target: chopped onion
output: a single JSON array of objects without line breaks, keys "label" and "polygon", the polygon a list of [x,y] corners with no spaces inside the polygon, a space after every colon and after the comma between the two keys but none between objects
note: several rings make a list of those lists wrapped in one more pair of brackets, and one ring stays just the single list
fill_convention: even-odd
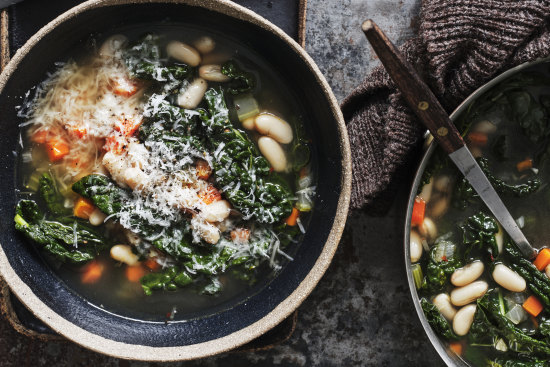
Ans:
[{"label": "chopped onion", "polygon": [[525,225],[525,218],[526,217],[522,216],[516,219],[516,221],[517,225],[521,228],[523,228]]},{"label": "chopped onion", "polygon": [[523,321],[527,320],[528,317],[526,312],[521,305],[517,304],[514,307],[509,310],[505,315],[506,319],[507,318],[516,325]]},{"label": "chopped onion", "polygon": [[495,349],[502,352],[506,352],[508,350],[508,346],[506,344],[503,339],[499,338],[500,339],[497,339],[494,345]]},{"label": "chopped onion", "polygon": [[254,97],[250,94],[245,94],[235,97],[234,98],[234,102],[237,112],[238,117],[241,122],[251,117],[256,116],[259,112],[259,106],[257,102]]}]

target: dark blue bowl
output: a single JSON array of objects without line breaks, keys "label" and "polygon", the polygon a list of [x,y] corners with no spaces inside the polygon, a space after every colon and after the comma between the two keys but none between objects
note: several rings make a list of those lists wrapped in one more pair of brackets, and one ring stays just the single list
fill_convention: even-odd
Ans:
[{"label": "dark blue bowl", "polygon": [[[344,227],[349,199],[351,176],[350,152],[344,123],[337,103],[322,75],[307,54],[288,36],[269,22],[249,11],[228,1],[207,1],[191,0],[169,1],[94,0],[85,3],[63,14],[41,30],[20,49],[0,77],[0,119],[3,129],[0,139],[1,168],[4,179],[0,184],[0,272],[18,298],[40,319],[54,330],[79,344],[99,352],[123,358],[156,361],[170,361],[203,357],[231,349],[252,340],[276,325],[296,309],[314,287],[329,265]],[[57,61],[66,60],[76,48],[96,32],[114,32],[117,28],[167,21],[209,27],[239,40],[269,61],[287,85],[295,86],[293,92],[313,125],[305,127],[311,132],[318,169],[317,197],[309,228],[291,261],[275,276],[256,287],[243,298],[232,300],[187,320],[167,323],[142,321],[110,313],[93,305],[77,294],[56,276],[42,259],[14,229],[13,219],[16,200],[15,168],[19,129],[16,108],[25,92],[41,81]]]}]

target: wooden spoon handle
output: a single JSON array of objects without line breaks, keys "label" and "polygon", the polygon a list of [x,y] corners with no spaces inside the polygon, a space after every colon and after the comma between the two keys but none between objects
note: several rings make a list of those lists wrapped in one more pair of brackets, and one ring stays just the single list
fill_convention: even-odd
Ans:
[{"label": "wooden spoon handle", "polygon": [[362,25],[362,29],[382,63],[402,94],[409,106],[429,130],[445,151],[449,154],[457,150],[466,144],[460,134],[435,96],[430,89],[422,80],[411,65],[401,54],[386,36],[372,20],[366,20]]}]

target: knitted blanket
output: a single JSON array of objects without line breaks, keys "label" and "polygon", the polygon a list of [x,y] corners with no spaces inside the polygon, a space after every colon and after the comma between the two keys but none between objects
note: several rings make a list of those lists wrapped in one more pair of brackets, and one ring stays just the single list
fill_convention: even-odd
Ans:
[{"label": "knitted blanket", "polygon": [[[424,79],[449,113],[463,100],[477,88],[507,69],[521,63],[550,55],[550,1],[484,0],[422,0],[419,34],[399,48]],[[351,209],[364,208],[373,213],[380,214],[387,210],[404,175],[411,170],[406,168],[417,162],[417,148],[425,130],[405,104],[383,67],[377,67],[343,102],[341,106],[347,124],[350,140],[353,164],[353,184],[351,202]]]}]

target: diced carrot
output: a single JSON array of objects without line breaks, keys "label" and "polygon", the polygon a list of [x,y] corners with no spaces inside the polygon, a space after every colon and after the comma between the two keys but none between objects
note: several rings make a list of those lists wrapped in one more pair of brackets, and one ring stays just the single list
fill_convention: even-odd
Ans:
[{"label": "diced carrot", "polygon": [[46,143],[46,148],[48,156],[51,162],[56,162],[60,160],[70,152],[69,144],[63,139],[59,138],[51,138]]},{"label": "diced carrot", "polygon": [[471,144],[478,146],[484,146],[486,145],[488,141],[488,137],[485,133],[477,132],[470,132],[468,135],[468,139]]},{"label": "diced carrot", "polygon": [[522,172],[529,169],[533,167],[533,163],[532,159],[525,159],[525,160],[520,162],[516,165],[518,172]]},{"label": "diced carrot", "polygon": [[45,130],[41,129],[43,130],[38,130],[31,134],[31,141],[32,141],[39,144],[44,144],[48,140],[49,134],[50,134],[48,130]]},{"label": "diced carrot", "polygon": [[221,200],[221,194],[214,186],[210,185],[208,185],[208,187],[204,190],[200,191],[198,194],[199,198],[207,205],[219,200]]},{"label": "diced carrot", "polygon": [[94,260],[88,264],[87,264],[81,277],[81,282],[87,284],[93,283],[97,282],[102,275],[104,269],[104,265]]},{"label": "diced carrot", "polygon": [[300,212],[299,211],[297,208],[293,208],[291,213],[287,219],[286,220],[286,224],[289,226],[295,226],[297,222],[298,217]]},{"label": "diced carrot", "polygon": [[413,205],[413,209],[411,219],[411,223],[413,226],[418,225],[422,225],[424,219],[426,206],[426,202],[421,198],[420,197],[416,197]]},{"label": "diced carrot", "polygon": [[111,152],[117,154],[121,154],[126,148],[128,144],[129,143],[127,138],[123,136],[121,136],[117,134],[113,134],[105,138],[105,143],[103,147],[103,150]]},{"label": "diced carrot", "polygon": [[463,351],[463,347],[462,343],[458,342],[453,342],[449,343],[449,349],[451,349],[456,355],[461,356]]},{"label": "diced carrot", "polygon": [[210,176],[212,172],[212,170],[208,163],[204,160],[200,159],[196,161],[196,174],[199,179],[207,180]]},{"label": "diced carrot", "polygon": [[123,118],[125,119],[121,119],[115,124],[114,129],[119,132],[124,136],[128,137],[132,136],[137,132],[142,121],[141,119],[135,119]]},{"label": "diced carrot", "polygon": [[543,305],[542,304],[535,296],[531,295],[526,300],[522,305],[526,312],[535,317],[537,317],[543,309]]},{"label": "diced carrot", "polygon": [[231,236],[232,240],[238,243],[245,243],[249,241],[250,233],[249,229],[243,228],[237,228],[232,231],[231,232]]},{"label": "diced carrot", "polygon": [[539,252],[536,258],[533,263],[537,268],[540,271],[544,270],[550,263],[550,249],[546,248],[542,248]]},{"label": "diced carrot", "polygon": [[83,197],[79,197],[75,203],[73,213],[76,217],[84,219],[89,219],[90,216],[95,209],[95,207],[93,203],[89,200]]},{"label": "diced carrot", "polygon": [[82,126],[68,126],[67,129],[70,135],[75,137],[81,139],[87,136],[87,131],[86,127]]},{"label": "diced carrot", "polygon": [[113,81],[113,92],[117,95],[125,97],[129,97],[133,95],[138,91],[139,87],[139,82],[125,78],[118,78]]},{"label": "diced carrot", "polygon": [[127,266],[125,272],[127,279],[131,282],[137,282],[146,274],[146,270],[140,265],[135,265],[133,266]]},{"label": "diced carrot", "polygon": [[146,267],[153,271],[157,270],[160,268],[160,264],[157,262],[155,257],[149,257],[144,263],[145,267]]}]

